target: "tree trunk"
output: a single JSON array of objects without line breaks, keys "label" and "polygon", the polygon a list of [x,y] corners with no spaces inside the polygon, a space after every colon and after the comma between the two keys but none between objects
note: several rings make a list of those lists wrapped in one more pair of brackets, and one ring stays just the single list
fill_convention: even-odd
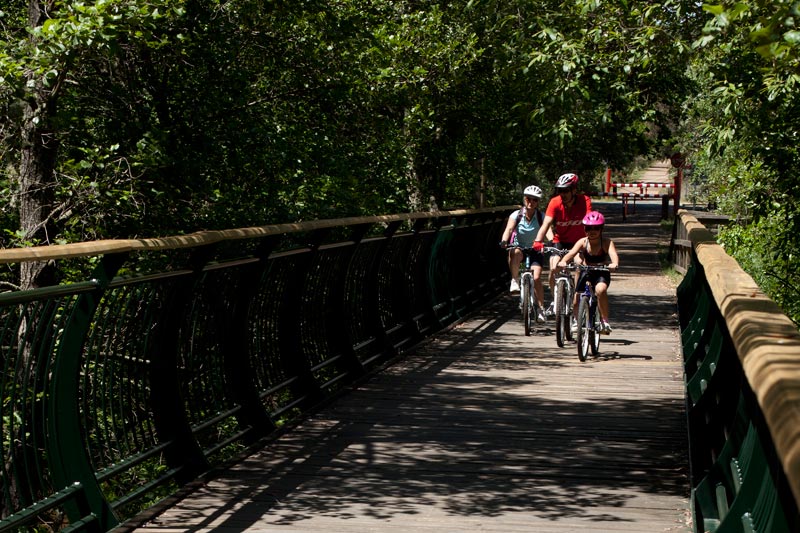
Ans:
[{"label": "tree trunk", "polygon": [[[54,172],[58,147],[57,139],[50,126],[56,111],[57,85],[52,89],[43,86],[42,81],[31,72],[28,84],[31,88],[27,96],[21,129],[22,133],[22,144],[18,180],[20,225],[25,241],[35,244],[49,244],[52,236],[50,225],[50,217],[54,202],[55,176]],[[53,283],[54,268],[44,262],[27,262],[21,264],[20,275],[20,286],[23,290]],[[31,28],[41,25],[46,17],[46,12],[39,2],[32,0],[29,4],[29,23]]]},{"label": "tree trunk", "polygon": [[[50,216],[53,206],[55,182],[54,171],[58,143],[53,132],[39,125],[43,122],[48,122],[47,117],[42,117],[42,113],[36,113],[37,109],[43,109],[47,115],[53,112],[46,104],[41,106],[37,103],[27,107],[22,128],[23,140],[18,178],[19,182],[19,212],[20,224],[25,240],[34,244],[49,244],[52,236],[50,230]],[[21,264],[20,285],[23,290],[46,285],[52,282],[53,269],[44,262],[26,262]],[[38,123],[33,120],[39,118]]]},{"label": "tree trunk", "polygon": [[404,116],[403,134],[406,140],[406,146],[405,150],[406,156],[406,185],[408,197],[408,204],[409,212],[415,212],[422,211],[423,202],[416,162],[416,142],[412,139],[412,135],[408,130],[406,124],[407,116],[409,112],[407,108],[403,110]]}]

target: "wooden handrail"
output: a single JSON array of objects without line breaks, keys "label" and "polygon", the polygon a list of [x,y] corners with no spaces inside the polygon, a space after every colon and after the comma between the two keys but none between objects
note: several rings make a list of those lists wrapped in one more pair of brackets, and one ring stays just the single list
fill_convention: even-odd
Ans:
[{"label": "wooden handrail", "polygon": [[509,205],[482,209],[420,212],[401,214],[317,220],[223,230],[207,230],[184,235],[156,238],[132,239],[113,239],[67,244],[5,249],[0,250],[0,264],[62,259],[138,251],[180,249],[208,245],[223,241],[265,237],[275,235],[310,231],[341,226],[365,224],[384,224],[429,218],[463,216],[469,214],[489,213],[517,209],[519,206]]},{"label": "wooden handrail", "polygon": [[717,242],[713,234],[690,213],[682,209],[679,213],[680,222],[685,228],[698,260],[702,265],[714,299],[725,321],[750,386],[756,397],[770,431],[771,436],[796,502],[800,507],[800,333],[794,323],[784,314],[776,303],[766,296],[754,281]]}]

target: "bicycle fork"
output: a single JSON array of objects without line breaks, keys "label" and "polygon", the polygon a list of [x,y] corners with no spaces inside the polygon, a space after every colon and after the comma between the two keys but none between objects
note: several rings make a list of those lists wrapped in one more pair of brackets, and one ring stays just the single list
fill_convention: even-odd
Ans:
[{"label": "bicycle fork", "polygon": [[[534,309],[535,297],[534,291],[535,291],[533,280],[533,276],[530,270],[530,265],[531,261],[530,257],[526,254],[525,257],[524,270],[520,276],[520,308],[522,308],[524,304],[524,299],[526,296],[526,292],[529,299],[530,309]],[[528,288],[528,291],[522,290],[522,286],[527,284]]]},{"label": "bicycle fork", "polygon": [[587,280],[583,295],[587,299],[587,303],[586,324],[583,325],[590,331],[595,331],[595,315],[597,311],[597,303],[595,295],[590,286],[589,282]]}]

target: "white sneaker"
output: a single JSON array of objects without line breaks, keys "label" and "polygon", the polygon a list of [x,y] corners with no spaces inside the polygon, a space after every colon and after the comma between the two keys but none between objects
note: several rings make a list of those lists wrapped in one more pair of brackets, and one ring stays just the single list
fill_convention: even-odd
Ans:
[{"label": "white sneaker", "polygon": [[610,325],[606,320],[602,320],[601,322],[600,333],[604,335],[609,335],[612,331],[612,329]]},{"label": "white sneaker", "polygon": [[574,318],[571,318],[571,331],[572,335],[576,335],[578,330],[578,326],[577,322]]},{"label": "white sneaker", "polygon": [[543,310],[540,306],[537,310],[536,317],[536,322],[539,323],[543,323],[545,322],[545,318]]},{"label": "white sneaker", "polygon": [[551,317],[555,316],[555,302],[551,302],[551,303],[547,308],[545,312],[546,317]]},{"label": "white sneaker", "polygon": [[512,279],[510,285],[510,287],[509,292],[514,293],[519,293],[520,291],[520,287],[518,282],[516,279]]}]

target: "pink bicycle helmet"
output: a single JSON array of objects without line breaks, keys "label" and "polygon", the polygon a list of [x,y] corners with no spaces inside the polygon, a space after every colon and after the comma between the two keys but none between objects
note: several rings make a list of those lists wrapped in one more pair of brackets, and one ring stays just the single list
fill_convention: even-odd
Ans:
[{"label": "pink bicycle helmet", "polygon": [[557,180],[555,187],[557,189],[570,189],[577,186],[578,182],[578,176],[573,173],[565,173],[560,176]]},{"label": "pink bicycle helmet", "polygon": [[604,218],[603,214],[597,211],[589,211],[582,220],[582,224],[585,226],[604,226]]}]

